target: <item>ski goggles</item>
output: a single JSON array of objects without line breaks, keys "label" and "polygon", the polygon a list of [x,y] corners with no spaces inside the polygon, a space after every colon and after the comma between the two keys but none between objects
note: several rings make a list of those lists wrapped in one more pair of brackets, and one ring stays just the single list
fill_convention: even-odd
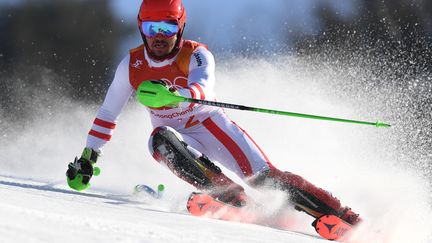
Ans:
[{"label": "ski goggles", "polygon": [[179,28],[176,22],[174,21],[146,21],[141,23],[141,28],[142,32],[146,37],[153,38],[157,35],[160,34],[166,37],[171,37],[177,34],[179,30]]}]

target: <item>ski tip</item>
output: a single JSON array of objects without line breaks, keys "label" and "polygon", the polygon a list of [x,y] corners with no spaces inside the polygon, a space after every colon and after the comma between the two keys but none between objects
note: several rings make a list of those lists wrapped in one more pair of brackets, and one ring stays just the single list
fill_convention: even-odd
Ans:
[{"label": "ski tip", "polygon": [[197,216],[201,216],[207,213],[206,208],[213,200],[211,196],[204,194],[193,192],[190,196],[187,202],[187,210],[193,215]]},{"label": "ski tip", "polygon": [[315,229],[320,236],[328,240],[330,240],[343,241],[347,239],[349,235],[352,230],[352,226],[344,221],[338,217],[334,215],[325,215],[318,218],[316,219],[313,224],[315,228]]}]

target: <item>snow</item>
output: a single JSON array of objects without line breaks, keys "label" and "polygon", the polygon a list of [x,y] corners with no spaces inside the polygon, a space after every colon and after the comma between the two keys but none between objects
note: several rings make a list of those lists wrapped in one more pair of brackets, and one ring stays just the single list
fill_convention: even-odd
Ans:
[{"label": "snow", "polygon": [[212,243],[233,242],[320,242],[316,237],[260,226],[195,217],[187,214],[186,209],[179,212],[171,212],[157,203],[150,204],[137,200],[132,196],[116,195],[94,191],[90,191],[83,193],[74,192],[62,186],[54,186],[27,180],[19,180],[8,177],[0,177],[0,213],[1,217],[0,228],[1,242],[75,242],[79,239],[83,239],[87,242],[204,242]]},{"label": "snow", "polygon": [[[132,101],[123,113],[112,140],[106,147],[98,165],[101,169],[101,175],[93,178],[91,190],[81,193],[73,192],[66,186],[65,173],[68,162],[81,153],[97,108],[73,101],[65,104],[55,101],[47,106],[54,107],[49,114],[43,110],[37,110],[29,125],[24,127],[9,123],[0,144],[0,242],[74,242],[83,240],[87,242],[257,242],[321,242],[310,225],[312,218],[302,213],[294,212],[292,217],[296,224],[292,231],[303,232],[307,234],[285,231],[264,226],[221,221],[194,217],[187,214],[185,207],[187,197],[194,189],[154,161],[147,150],[147,140],[151,130],[149,118],[144,108]],[[355,237],[355,242],[432,242],[429,220],[432,216],[430,200],[430,189],[425,178],[408,165],[416,162],[397,160],[401,155],[396,143],[390,139],[399,130],[308,120],[248,112],[227,110],[228,115],[247,131],[261,147],[275,166],[302,176],[319,186],[333,193],[342,203],[351,207],[365,220]],[[376,107],[368,107],[366,101],[356,107],[349,102],[349,97],[335,96],[342,84],[350,85],[332,72],[320,67],[308,67],[307,63],[291,58],[277,58],[270,62],[265,60],[236,58],[232,60],[218,60],[216,91],[219,101],[280,110],[355,119],[369,120],[368,114],[358,114],[359,109],[376,115]],[[131,191],[136,184],[147,184],[154,187],[160,183],[165,184],[166,188],[163,200],[155,201],[131,197]],[[267,202],[270,209],[281,201],[272,196]],[[246,188],[247,192],[258,197],[252,189]],[[383,117],[391,111],[382,109]],[[239,180],[225,170],[235,180]],[[378,120],[382,117],[371,117]]]}]

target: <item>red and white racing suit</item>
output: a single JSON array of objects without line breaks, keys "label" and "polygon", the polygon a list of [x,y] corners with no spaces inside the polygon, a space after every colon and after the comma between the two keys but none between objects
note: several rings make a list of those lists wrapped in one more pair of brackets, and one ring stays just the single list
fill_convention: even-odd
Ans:
[{"label": "red and white racing suit", "polygon": [[[230,120],[221,108],[187,103],[182,103],[177,107],[173,108],[167,107],[156,109],[148,108],[154,128],[163,126],[173,130],[177,135],[191,147],[207,156],[211,161],[217,161],[230,170],[234,172],[241,178],[246,179],[265,171],[280,184],[296,191],[299,202],[303,202],[311,207],[316,206],[315,210],[321,213],[339,213],[342,209],[339,201],[323,190],[316,187],[301,177],[290,173],[285,173],[273,167],[263,152],[248,134],[234,122]],[[130,97],[144,80],[162,80],[169,85],[177,89],[182,96],[192,98],[214,100],[215,96],[213,90],[215,83],[215,64],[214,57],[205,45],[196,42],[185,40],[179,53],[171,59],[160,62],[156,62],[149,58],[143,45],[130,51],[130,54],[123,59],[116,70],[115,76],[104,101],[98,112],[88,136],[87,146],[99,152],[109,139],[110,140],[116,125],[118,116]]]},{"label": "red and white racing suit", "polygon": [[[162,80],[170,86],[176,88],[183,97],[214,100],[215,96],[213,90],[215,82],[215,63],[213,55],[203,44],[191,41],[185,41],[181,50],[174,58],[161,62],[156,62],[149,58],[143,46],[131,50],[129,55],[122,60],[116,71],[114,80],[109,89],[103,104],[99,110],[87,140],[87,146],[96,150],[101,150],[105,143],[110,140],[116,125],[118,116],[130,97],[136,90],[141,82],[147,80]],[[214,160],[219,162],[242,178],[251,176],[261,171],[269,169],[268,160],[265,155],[246,132],[227,117],[222,108],[187,103],[183,103],[175,108],[161,108],[157,109],[147,108],[150,114],[153,127],[166,126],[173,128],[188,145],[208,156],[210,160]]]}]

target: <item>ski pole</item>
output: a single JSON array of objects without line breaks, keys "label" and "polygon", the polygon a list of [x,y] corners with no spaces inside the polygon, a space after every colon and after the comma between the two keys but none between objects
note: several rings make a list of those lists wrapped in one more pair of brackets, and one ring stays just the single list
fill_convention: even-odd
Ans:
[{"label": "ski pole", "polygon": [[312,119],[332,121],[339,122],[351,123],[355,124],[372,125],[378,127],[390,127],[391,125],[382,122],[376,121],[378,122],[372,122],[353,120],[330,117],[306,114],[275,110],[260,108],[252,107],[241,105],[225,103],[212,101],[195,99],[183,97],[186,102],[196,103],[204,105],[214,106],[219,107],[233,109],[251,111],[265,113],[281,115],[295,117]]},{"label": "ski pole", "polygon": [[139,184],[134,187],[134,189],[133,194],[137,195],[138,194],[141,192],[145,192],[146,193],[152,197],[158,199],[162,198],[165,188],[164,184],[159,184],[157,188],[157,190],[155,190],[151,187],[147,185],[143,184]]},{"label": "ski pole", "polygon": [[390,127],[391,125],[380,121],[374,122],[362,121],[338,118],[305,114],[292,112],[267,109],[227,103],[183,97],[170,92],[163,86],[158,83],[148,82],[144,82],[137,88],[137,97],[139,102],[149,107],[157,108],[165,106],[175,105],[181,102],[188,102],[217,107],[232,109],[242,110],[281,115],[295,117],[313,119],[348,123],[366,125],[370,125],[378,127]]}]

